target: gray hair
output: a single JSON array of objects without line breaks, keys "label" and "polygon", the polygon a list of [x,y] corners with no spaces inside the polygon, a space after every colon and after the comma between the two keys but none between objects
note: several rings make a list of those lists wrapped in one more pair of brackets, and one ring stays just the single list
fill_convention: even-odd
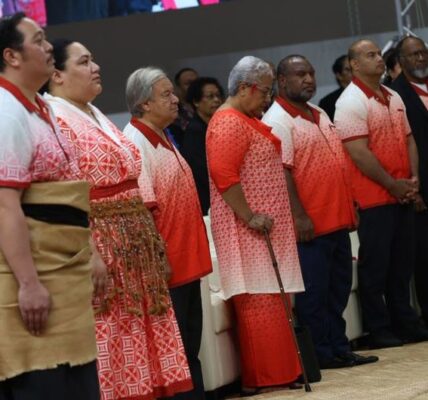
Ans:
[{"label": "gray hair", "polygon": [[232,69],[229,75],[228,82],[228,91],[230,96],[235,96],[238,92],[239,86],[241,83],[245,83],[254,84],[259,82],[261,77],[266,75],[274,77],[273,71],[271,66],[266,62],[259,58],[252,56],[246,56],[241,59],[238,62]]},{"label": "gray hair", "polygon": [[154,84],[160,80],[167,77],[166,73],[160,69],[155,67],[146,67],[138,69],[131,74],[127,80],[126,89],[126,101],[128,109],[132,116],[137,117],[142,117],[144,112],[140,106],[143,103],[151,99]]}]

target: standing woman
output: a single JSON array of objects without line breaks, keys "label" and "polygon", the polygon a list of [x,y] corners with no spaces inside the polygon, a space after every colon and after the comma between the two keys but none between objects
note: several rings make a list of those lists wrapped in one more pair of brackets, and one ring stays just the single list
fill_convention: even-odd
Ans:
[{"label": "standing woman", "polygon": [[[107,267],[106,291],[95,297],[93,303],[96,314],[96,330],[98,350],[98,370],[102,399],[134,399],[143,400],[172,395],[178,392],[189,390],[192,386],[183,346],[169,296],[166,282],[168,270],[163,242],[156,230],[151,216],[142,201],[137,181],[141,171],[141,161],[138,151],[108,119],[96,108],[90,104],[102,90],[99,67],[92,59],[91,53],[79,42],[60,40],[53,43],[56,68],[48,84],[49,93],[46,97],[53,109],[62,131],[73,145],[83,178],[89,182],[91,207],[90,220],[93,240],[99,253],[98,268]],[[144,202],[150,202],[151,198],[145,198]]]},{"label": "standing woman", "polygon": [[271,97],[273,81],[273,72],[269,64],[255,57],[247,56],[240,60],[231,71],[228,82],[229,97],[212,118],[208,126],[207,141],[208,167],[211,179],[211,225],[218,258],[222,285],[226,298],[231,298],[237,316],[241,358],[243,393],[256,394],[260,388],[292,384],[301,374],[297,353],[293,343],[291,331],[281,300],[277,282],[263,232],[266,228],[269,232],[286,292],[299,292],[304,290],[296,246],[293,224],[280,154],[280,140],[272,134],[270,129],[259,120]]},{"label": "standing woman", "polygon": [[201,77],[192,82],[187,93],[187,102],[191,104],[195,111],[194,117],[190,121],[185,131],[180,151],[192,170],[203,214],[207,216],[210,206],[209,187],[208,172],[206,154],[206,133],[208,124],[212,116],[222,103],[224,98],[223,89],[215,78],[205,77]]}]

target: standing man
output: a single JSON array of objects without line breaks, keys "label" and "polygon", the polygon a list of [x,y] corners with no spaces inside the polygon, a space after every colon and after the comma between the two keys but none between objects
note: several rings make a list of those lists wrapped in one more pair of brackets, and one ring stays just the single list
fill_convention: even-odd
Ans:
[{"label": "standing man", "polygon": [[150,67],[137,70],[128,78],[126,90],[127,104],[132,116],[131,122],[124,128],[124,133],[140,150],[143,162],[144,174],[149,176],[149,182],[141,187],[143,198],[155,198],[157,202],[146,205],[151,210],[158,230],[166,243],[167,255],[173,273],[169,282],[170,293],[187,356],[194,387],[194,391],[176,395],[174,399],[201,400],[205,398],[203,380],[198,354],[200,348],[202,329],[202,312],[200,278],[212,271],[209,247],[198,197],[191,169],[165,134],[166,127],[177,117],[178,107],[178,99],[174,94],[173,85],[162,70]]},{"label": "standing man", "polygon": [[315,71],[307,59],[299,55],[292,55],[283,59],[278,66],[278,78],[279,96],[262,119],[282,141],[282,158],[298,243],[298,250],[306,291],[295,295],[296,312],[300,323],[309,326],[321,368],[338,368],[364,364],[377,361],[375,356],[364,357],[351,352],[349,343],[345,333],[346,323],[342,316],[350,295],[352,280],[352,257],[349,230],[355,227],[355,212],[350,191],[350,184],[345,162],[345,156],[340,139],[326,113],[309,102],[316,92]]},{"label": "standing man", "polygon": [[352,80],[352,76],[350,67],[348,57],[347,55],[343,55],[336,59],[332,67],[332,70],[335,76],[336,81],[340,87],[324,97],[320,100],[319,105],[327,114],[331,121],[334,119],[335,107],[336,102],[344,90]]},{"label": "standing man", "polygon": [[405,103],[407,115],[418,150],[419,162],[420,196],[415,206],[415,280],[417,296],[424,320],[428,325],[428,212],[427,208],[428,202],[428,85],[428,50],[424,42],[419,38],[409,36],[401,40],[396,47],[397,56],[403,72],[393,83],[391,87],[399,93]]},{"label": "standing man", "polygon": [[48,106],[37,93],[54,71],[52,47],[46,40],[43,30],[32,20],[20,13],[0,20],[0,278],[0,400],[36,399],[95,400],[100,398],[95,360],[97,355],[91,299],[92,295],[91,270],[89,261],[88,186],[85,182],[71,181],[79,175],[73,163],[66,139],[62,137]]},{"label": "standing man", "polygon": [[358,265],[359,289],[365,328],[370,333],[369,344],[371,348],[400,346],[404,342],[415,342],[428,340],[428,330],[420,324],[416,313],[410,305],[409,283],[413,272],[413,203],[420,205],[420,198],[417,194],[419,185],[417,149],[406,117],[404,104],[397,93],[379,83],[386,68],[380,50],[376,44],[368,40],[359,40],[351,46],[348,54],[354,78],[352,82],[344,91],[336,104],[335,124],[350,158],[353,196],[359,208],[360,224],[358,230],[360,244]]}]

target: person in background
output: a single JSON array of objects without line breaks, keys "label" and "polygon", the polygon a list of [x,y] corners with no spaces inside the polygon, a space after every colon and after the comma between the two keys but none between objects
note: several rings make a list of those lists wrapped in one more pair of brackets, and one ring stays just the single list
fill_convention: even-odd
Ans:
[{"label": "person in background", "polygon": [[398,59],[401,66],[402,72],[390,86],[399,93],[406,107],[406,112],[417,147],[419,159],[420,200],[415,205],[415,284],[417,297],[426,325],[428,325],[428,214],[427,206],[428,202],[428,85],[428,50],[423,40],[419,38],[410,36],[401,40],[396,47]]},{"label": "person in background", "polygon": [[259,119],[271,100],[274,76],[271,66],[259,58],[248,56],[241,59],[231,70],[228,81],[229,96],[209,122],[206,147],[210,180],[211,208],[211,226],[219,264],[220,276],[225,298],[230,300],[236,313],[241,361],[243,395],[252,395],[279,385],[297,388],[295,382],[301,373],[297,353],[293,342],[291,328],[279,292],[279,288],[265,238],[264,233],[269,231],[285,290],[290,293],[304,290],[298,257],[288,195],[281,159],[281,141]]},{"label": "person in background", "polygon": [[99,270],[107,270],[106,290],[97,292],[93,300],[96,317],[96,330],[98,350],[98,371],[102,400],[115,400],[135,398],[155,398],[172,395],[191,389],[192,384],[184,350],[167,287],[168,268],[163,241],[156,229],[150,213],[143,203],[150,204],[154,198],[146,193],[142,200],[139,186],[148,181],[145,172],[141,170],[141,161],[139,152],[113,124],[91,103],[102,91],[100,69],[87,48],[78,42],[67,40],[54,41],[55,70],[48,84],[50,95],[45,95],[54,111],[62,131],[74,148],[77,161],[83,178],[89,182],[91,211],[90,218],[93,241],[99,254],[97,264]]},{"label": "person in background", "polygon": [[187,101],[187,92],[191,83],[198,78],[198,73],[192,68],[186,67],[178,71],[174,77],[175,89],[176,94],[179,100],[178,109],[178,116],[168,128],[168,132],[177,148],[180,148],[183,140],[185,130],[193,117],[195,112],[192,104]]},{"label": "person in background", "polygon": [[386,67],[386,72],[383,80],[383,84],[390,87],[393,82],[398,76],[401,72],[401,68],[400,64],[398,60],[398,56],[397,52],[395,48],[391,48],[384,53],[383,57]]},{"label": "person in background", "polygon": [[186,129],[180,151],[192,170],[203,214],[207,215],[210,207],[209,186],[206,152],[206,134],[207,126],[212,116],[222,103],[224,99],[224,93],[222,88],[215,78],[205,77],[201,77],[192,82],[187,92],[187,102],[193,106],[195,111],[194,117],[190,122]]},{"label": "person in background", "polygon": [[332,70],[335,76],[336,81],[339,85],[339,88],[326,96],[320,100],[319,105],[327,114],[332,122],[334,118],[335,109],[335,105],[337,100],[343,91],[351,81],[352,77],[349,61],[347,55],[343,55],[336,59],[332,67]]},{"label": "person in background", "polygon": [[0,400],[19,400],[32,399],[99,400],[99,390],[96,367],[97,351],[94,332],[94,319],[91,304],[92,291],[88,218],[88,185],[80,180],[79,171],[73,160],[73,153],[58,127],[49,107],[37,92],[54,70],[52,45],[46,41],[44,32],[36,22],[21,13],[0,20],[0,231]]},{"label": "person in background", "polygon": [[184,159],[168,138],[165,130],[178,115],[178,99],[175,95],[173,85],[164,72],[158,68],[148,67],[135,70],[127,80],[126,91],[127,106],[132,116],[130,123],[124,128],[124,133],[140,150],[144,170],[148,173],[149,183],[140,187],[144,196],[154,196],[150,208],[159,231],[166,243],[167,255],[172,271],[169,288],[190,368],[194,389],[186,393],[176,395],[174,399],[193,400],[203,400],[205,396],[201,365],[198,357],[202,332],[202,309],[200,279],[212,271],[208,240],[195,185],[191,170]]},{"label": "person in background", "polygon": [[344,91],[336,103],[335,125],[349,156],[353,197],[358,206],[360,220],[358,231],[360,245],[358,259],[358,279],[364,326],[369,333],[369,347],[376,348],[401,346],[405,342],[416,342],[428,340],[428,330],[422,326],[416,313],[410,304],[410,280],[413,273],[413,240],[414,220],[413,203],[420,206],[417,148],[405,112],[405,105],[397,93],[379,83],[386,68],[379,47],[370,40],[359,40],[349,48],[348,57],[352,68],[353,80]]},{"label": "person in background", "polygon": [[309,102],[316,92],[315,70],[307,59],[300,55],[290,55],[281,60],[278,66],[278,80],[279,94],[275,102],[263,117],[263,122],[272,127],[272,132],[280,138],[282,143],[282,159],[297,237],[299,257],[306,289],[304,293],[298,293],[295,297],[296,313],[300,324],[309,327],[321,369],[348,367],[374,362],[379,359],[373,356],[365,357],[352,352],[346,334],[346,323],[342,315],[348,302],[352,283],[352,257],[349,230],[355,229],[356,220],[345,156],[341,141],[326,113]]}]

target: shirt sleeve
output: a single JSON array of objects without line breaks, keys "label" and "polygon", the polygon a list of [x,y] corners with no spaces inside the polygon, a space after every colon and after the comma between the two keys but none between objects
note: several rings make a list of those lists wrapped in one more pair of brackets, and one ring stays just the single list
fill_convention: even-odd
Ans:
[{"label": "shirt sleeve", "polygon": [[284,167],[291,169],[294,167],[294,152],[293,129],[292,125],[286,123],[284,124],[278,121],[274,120],[267,123],[272,127],[272,132],[281,140],[281,144],[282,162]]},{"label": "shirt sleeve", "polygon": [[334,122],[338,133],[341,140],[345,142],[369,136],[368,121],[367,123],[368,110],[367,105],[360,97],[347,95],[346,97],[340,97],[336,104],[336,109],[334,118]]},{"label": "shirt sleeve", "polygon": [[141,160],[141,171],[138,178],[138,182],[143,201],[147,208],[151,210],[157,208],[157,202],[156,193],[154,185],[155,180],[153,163],[155,155],[153,152],[156,151],[146,140],[142,134],[138,132],[138,135],[133,135],[129,137],[136,146],[140,152]]},{"label": "shirt sleeve", "polygon": [[207,133],[206,148],[209,173],[217,189],[222,193],[226,191],[232,186],[240,182],[240,170],[246,154],[250,146],[251,141],[250,134],[246,128],[245,122],[240,120],[238,116],[226,114],[221,115],[215,116],[209,125]]},{"label": "shirt sleeve", "polygon": [[26,128],[21,120],[2,113],[0,115],[0,186],[16,188],[28,188],[31,184],[31,168],[34,152],[33,145],[28,127]]}]

